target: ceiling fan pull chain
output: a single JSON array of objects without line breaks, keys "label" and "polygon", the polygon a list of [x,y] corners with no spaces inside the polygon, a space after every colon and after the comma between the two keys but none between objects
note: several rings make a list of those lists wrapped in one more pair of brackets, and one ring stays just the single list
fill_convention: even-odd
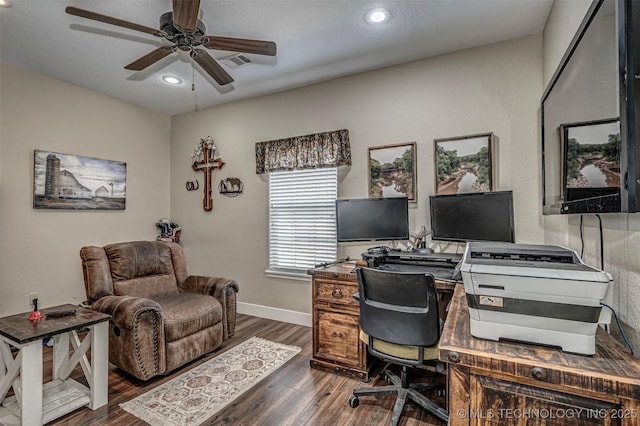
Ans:
[{"label": "ceiling fan pull chain", "polygon": [[195,91],[195,68],[192,61],[192,91]]},{"label": "ceiling fan pull chain", "polygon": [[194,110],[197,111],[198,109],[197,93],[195,90],[195,66],[192,61],[192,91],[194,94]]}]

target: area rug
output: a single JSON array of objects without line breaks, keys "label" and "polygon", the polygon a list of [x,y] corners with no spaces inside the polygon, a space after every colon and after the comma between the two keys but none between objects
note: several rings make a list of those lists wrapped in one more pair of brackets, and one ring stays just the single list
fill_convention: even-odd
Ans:
[{"label": "area rug", "polygon": [[199,425],[229,404],[300,352],[301,348],[277,343],[257,337],[253,337],[209,361],[134,399],[120,405],[124,410],[154,426],[183,425]]}]

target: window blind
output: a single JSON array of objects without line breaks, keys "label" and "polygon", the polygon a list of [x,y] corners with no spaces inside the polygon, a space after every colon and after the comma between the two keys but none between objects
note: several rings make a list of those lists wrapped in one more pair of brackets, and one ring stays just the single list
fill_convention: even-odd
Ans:
[{"label": "window blind", "polygon": [[270,172],[269,184],[270,209],[269,214],[269,268],[276,271],[305,273],[317,263],[336,261],[337,252],[335,213],[335,201],[337,197],[337,168],[320,168],[290,171]]}]

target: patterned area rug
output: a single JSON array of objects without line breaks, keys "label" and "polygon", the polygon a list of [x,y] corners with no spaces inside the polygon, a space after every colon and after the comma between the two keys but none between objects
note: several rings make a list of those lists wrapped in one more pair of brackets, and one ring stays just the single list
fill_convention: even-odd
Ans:
[{"label": "patterned area rug", "polygon": [[134,399],[119,405],[126,411],[154,426],[175,425],[199,425],[205,421],[288,361],[301,351],[299,347],[283,345],[257,337],[253,337],[205,363]]}]

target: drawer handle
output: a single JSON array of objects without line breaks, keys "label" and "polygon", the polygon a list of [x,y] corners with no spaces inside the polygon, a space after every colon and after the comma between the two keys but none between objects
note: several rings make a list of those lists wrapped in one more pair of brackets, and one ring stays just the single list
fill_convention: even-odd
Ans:
[{"label": "drawer handle", "polygon": [[344,336],[344,334],[340,332],[341,333],[333,332],[332,335],[332,337],[336,337],[343,338]]},{"label": "drawer handle", "polygon": [[532,370],[532,377],[537,380],[545,380],[547,377],[547,373],[545,369],[538,367],[534,367]]},{"label": "drawer handle", "polygon": [[343,293],[342,289],[338,288],[333,288],[332,292],[332,296],[335,298],[341,298],[343,297]]},{"label": "drawer handle", "polygon": [[458,352],[452,351],[448,353],[448,357],[449,361],[453,363],[457,363],[460,362],[460,355]]}]

